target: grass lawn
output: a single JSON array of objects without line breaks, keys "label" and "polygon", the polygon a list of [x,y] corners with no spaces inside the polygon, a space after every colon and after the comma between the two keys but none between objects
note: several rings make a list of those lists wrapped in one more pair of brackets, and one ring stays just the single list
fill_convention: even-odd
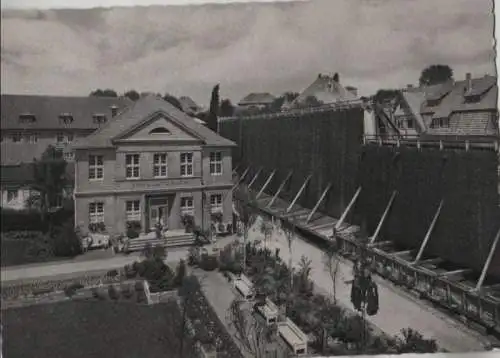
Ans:
[{"label": "grass lawn", "polygon": [[[2,322],[4,326],[3,341],[5,356],[11,358],[23,357],[56,358],[105,358],[167,357],[175,358],[179,356],[181,329],[181,314],[175,301],[149,306],[132,303],[121,303],[105,301],[67,301],[51,304],[43,304],[4,310],[2,312]],[[195,357],[192,341],[186,337],[184,344],[184,357]]]}]

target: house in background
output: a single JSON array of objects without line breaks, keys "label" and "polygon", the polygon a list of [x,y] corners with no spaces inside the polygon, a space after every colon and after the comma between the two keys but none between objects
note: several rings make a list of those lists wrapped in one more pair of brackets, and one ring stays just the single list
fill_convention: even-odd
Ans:
[{"label": "house in background", "polygon": [[128,110],[112,119],[107,125],[75,144],[75,211],[76,223],[84,232],[90,229],[90,224],[103,223],[109,233],[124,233],[128,222],[139,222],[143,231],[152,228],[159,223],[171,229],[182,229],[182,214],[191,214],[196,224],[207,229],[211,222],[210,213],[220,215],[222,224],[230,223],[232,219],[232,168],[231,151],[235,144],[213,132],[167,102],[154,96],[148,96],[139,100]]},{"label": "house in background", "polygon": [[386,119],[389,119],[398,130],[400,135],[413,137],[418,136],[441,138],[447,139],[451,136],[484,137],[499,135],[498,122],[498,110],[497,97],[498,89],[495,77],[487,75],[474,79],[467,73],[465,80],[440,84],[426,87],[415,87],[409,86],[405,89],[400,90],[389,106],[383,109],[384,113],[378,113],[378,134],[393,134],[397,133],[388,124]]},{"label": "house in background", "polygon": [[178,99],[184,112],[190,115],[195,115],[200,112],[203,108],[196,103],[191,97],[186,96],[182,96]]},{"label": "house in background", "polygon": [[72,181],[74,177],[72,161],[74,156],[71,146],[72,142],[78,138],[85,137],[107,122],[112,116],[117,114],[133,103],[127,98],[75,97],[40,96],[28,95],[6,95],[1,95],[1,165],[0,169],[1,185],[1,206],[5,208],[20,209],[25,208],[28,198],[34,193],[31,189],[34,180],[32,160],[40,158],[50,144],[62,151],[64,158],[68,161],[67,174],[70,181],[68,187],[62,195],[72,195]]},{"label": "house in background", "polygon": [[329,104],[341,101],[359,100],[359,99],[356,87],[348,86],[344,87],[340,83],[338,74],[332,75],[319,74],[315,81],[304,90],[292,103],[288,104],[284,109],[300,106],[306,102],[308,98],[313,97],[323,104]]},{"label": "house in background", "polygon": [[238,103],[238,107],[243,110],[261,110],[270,107],[276,98],[276,97],[269,93],[251,93],[246,96]]}]

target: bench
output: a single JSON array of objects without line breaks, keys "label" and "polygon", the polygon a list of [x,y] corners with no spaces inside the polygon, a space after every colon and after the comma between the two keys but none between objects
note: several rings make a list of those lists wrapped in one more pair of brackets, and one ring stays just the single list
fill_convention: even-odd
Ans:
[{"label": "bench", "polygon": [[267,298],[265,299],[265,303],[266,304],[257,306],[257,311],[263,316],[266,321],[267,326],[268,325],[272,325],[277,323],[279,311],[277,306],[270,300]]},{"label": "bench", "polygon": [[237,290],[245,299],[249,300],[253,299],[254,295],[254,288],[253,284],[250,279],[248,279],[245,275],[241,274],[240,277],[235,280],[234,285]]},{"label": "bench", "polygon": [[286,320],[278,323],[278,331],[280,336],[286,344],[292,350],[295,355],[303,355],[307,354],[307,348],[308,338],[306,334],[292,321],[287,317]]}]

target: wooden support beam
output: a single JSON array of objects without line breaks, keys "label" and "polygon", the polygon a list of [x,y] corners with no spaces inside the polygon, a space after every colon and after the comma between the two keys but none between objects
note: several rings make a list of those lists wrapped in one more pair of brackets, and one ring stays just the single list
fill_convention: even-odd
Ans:
[{"label": "wooden support beam", "polygon": [[475,288],[476,292],[480,290],[485,279],[490,265],[495,253],[496,253],[496,249],[499,241],[500,241],[500,229],[499,229],[495,238],[492,245],[486,261],[482,270],[481,275],[479,279]]},{"label": "wooden support beam", "polygon": [[259,169],[251,181],[248,186],[248,188],[249,190],[254,183],[260,174],[262,170],[262,168],[259,168]]},{"label": "wooden support beam", "polygon": [[298,199],[302,193],[310,179],[311,179],[311,175],[309,175],[305,180],[303,184],[297,193],[295,197],[291,203],[288,207],[285,212],[288,213],[292,208],[295,204]]},{"label": "wooden support beam", "polygon": [[441,258],[432,258],[434,259],[421,260],[417,263],[420,265],[429,264],[438,264],[443,262],[443,259]]},{"label": "wooden support beam", "polygon": [[249,172],[250,166],[245,169],[245,170],[239,178],[233,188],[237,187],[245,178],[248,172]]},{"label": "wooden support beam", "polygon": [[361,185],[357,190],[347,207],[345,209],[340,218],[337,222],[335,226],[335,230],[341,229],[340,228],[348,214],[350,210],[356,201],[357,199],[360,194],[362,187],[361,189]]},{"label": "wooden support beam", "polygon": [[500,289],[500,283],[496,284],[495,284],[482,287],[482,290],[495,290]]},{"label": "wooden support beam", "polygon": [[429,227],[422,243],[420,247],[417,255],[415,259],[412,263],[413,265],[417,264],[420,260],[434,228],[440,214],[444,201],[442,199],[437,210]]},{"label": "wooden support beam", "polygon": [[412,250],[404,250],[406,251],[402,251],[390,253],[390,255],[397,256],[403,256],[411,253],[412,252],[414,251]]},{"label": "wooden support beam", "polygon": [[397,191],[393,191],[393,192],[384,212],[381,218],[374,234],[370,239],[370,244],[373,244],[376,240],[382,227],[383,223],[384,223],[390,209],[395,198],[397,194]]},{"label": "wooden support beam", "polygon": [[240,166],[241,165],[237,165],[232,171],[233,175],[235,172],[236,174],[238,170]]},{"label": "wooden support beam", "polygon": [[268,178],[258,193],[256,197],[256,200],[259,199],[259,198],[262,194],[274,176],[276,171],[275,169],[269,176]]},{"label": "wooden support beam", "polygon": [[391,241],[383,241],[379,242],[367,245],[370,247],[381,247],[391,245],[394,243]]},{"label": "wooden support beam", "polygon": [[312,210],[308,216],[306,220],[306,224],[308,224],[311,219],[321,203],[324,199],[331,187],[331,183],[329,183],[325,189],[317,202]]},{"label": "wooden support beam", "polygon": [[438,274],[439,277],[449,277],[464,274],[472,272],[472,270],[470,269],[458,269],[460,270],[451,271]]},{"label": "wooden support beam", "polygon": [[271,200],[266,207],[269,208],[271,207],[284,187],[285,185],[292,175],[293,171],[290,171],[287,176],[282,182],[279,187],[277,191]]}]

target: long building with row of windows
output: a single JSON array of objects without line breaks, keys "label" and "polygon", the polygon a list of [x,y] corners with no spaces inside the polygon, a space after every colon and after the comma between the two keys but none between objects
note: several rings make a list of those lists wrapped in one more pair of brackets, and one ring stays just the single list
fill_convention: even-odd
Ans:
[{"label": "long building with row of windows", "polygon": [[75,153],[75,211],[76,225],[85,231],[93,224],[105,225],[107,232],[124,232],[129,222],[140,222],[142,229],[152,229],[159,223],[171,229],[183,228],[182,215],[187,214],[193,215],[196,225],[207,227],[216,213],[224,224],[232,221],[232,168],[231,151],[234,143],[216,134],[167,102],[152,95],[141,99],[128,109],[91,135],[76,142],[73,146]]}]

